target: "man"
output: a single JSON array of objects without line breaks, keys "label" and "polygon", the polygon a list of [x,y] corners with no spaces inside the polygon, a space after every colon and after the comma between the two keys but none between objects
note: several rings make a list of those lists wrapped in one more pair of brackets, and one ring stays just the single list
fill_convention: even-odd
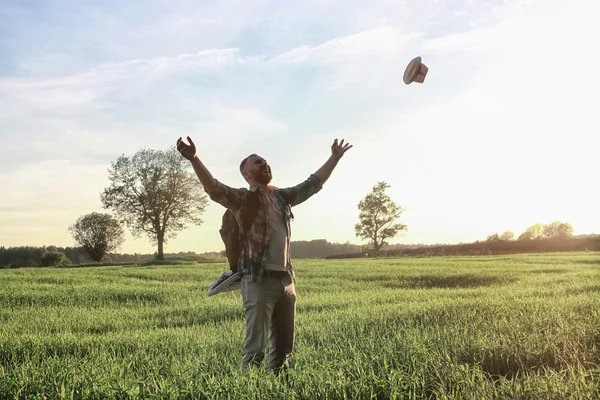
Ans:
[{"label": "man", "polygon": [[[233,212],[246,240],[242,244],[242,251],[238,261],[238,271],[241,277],[240,287],[245,310],[246,328],[246,338],[243,350],[242,366],[259,365],[263,360],[267,334],[270,328],[269,368],[278,373],[286,363],[293,349],[296,305],[295,276],[290,254],[291,220],[293,216],[291,208],[303,202],[320,191],[341,158],[352,146],[336,139],[331,146],[331,156],[318,170],[303,182],[295,186],[282,189],[269,185],[272,179],[272,170],[265,159],[255,154],[246,157],[240,164],[240,172],[249,185],[249,189],[238,189],[230,187],[215,179],[197,156],[195,144],[188,135],[189,144],[184,143],[180,137],[177,141],[177,149],[186,159],[190,160],[199,179],[210,198]],[[248,214],[254,211],[249,223]]]}]

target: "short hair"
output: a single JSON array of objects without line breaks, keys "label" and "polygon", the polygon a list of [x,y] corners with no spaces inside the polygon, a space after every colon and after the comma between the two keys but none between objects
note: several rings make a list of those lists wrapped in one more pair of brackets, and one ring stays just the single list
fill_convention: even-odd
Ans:
[{"label": "short hair", "polygon": [[243,169],[247,161],[250,157],[256,156],[258,155],[253,153],[245,158],[241,161],[239,169],[240,169],[240,174],[241,172],[243,176]]}]

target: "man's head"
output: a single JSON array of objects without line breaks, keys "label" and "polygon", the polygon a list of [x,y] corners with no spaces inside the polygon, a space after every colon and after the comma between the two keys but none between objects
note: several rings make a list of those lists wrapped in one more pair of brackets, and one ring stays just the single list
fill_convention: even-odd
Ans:
[{"label": "man's head", "polygon": [[253,186],[268,185],[272,179],[272,174],[271,169],[266,160],[256,154],[252,154],[243,160],[240,165],[240,171],[242,175],[249,184]]}]

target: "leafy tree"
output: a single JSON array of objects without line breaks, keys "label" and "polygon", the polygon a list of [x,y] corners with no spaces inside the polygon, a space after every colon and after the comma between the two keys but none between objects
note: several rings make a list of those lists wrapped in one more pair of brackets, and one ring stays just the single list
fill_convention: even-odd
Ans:
[{"label": "leafy tree", "polygon": [[499,240],[502,241],[510,241],[514,240],[515,236],[513,232],[511,231],[505,231],[499,236]]},{"label": "leafy tree", "polygon": [[118,220],[109,214],[104,214],[93,212],[77,219],[76,223],[68,228],[74,238],[82,247],[87,257],[93,261],[99,262],[104,258],[107,253],[116,250],[124,241],[124,231]]},{"label": "leafy tree", "polygon": [[539,223],[537,223],[527,228],[524,232],[519,235],[518,240],[532,240],[539,239],[542,237],[543,229],[543,225]]},{"label": "leafy tree", "polygon": [[574,230],[571,224],[558,221],[557,221],[544,225],[538,223],[531,226],[519,236],[519,240],[549,239],[562,238],[567,238],[573,236]]},{"label": "leafy tree", "polygon": [[163,150],[141,149],[131,158],[123,155],[111,164],[109,171],[110,186],[104,189],[101,198],[103,206],[113,210],[130,229],[136,238],[144,234],[157,245],[156,259],[164,260],[163,248],[168,239],[176,237],[177,232],[185,228],[186,222],[199,225],[203,222],[200,217],[208,203],[207,196],[194,175],[188,171],[191,164],[174,149]]},{"label": "leafy tree", "polygon": [[559,221],[555,221],[551,223],[544,226],[542,233],[542,237],[546,239],[565,238],[572,236],[574,231],[573,227],[568,223],[562,223]]},{"label": "leafy tree", "polygon": [[388,244],[386,240],[392,238],[397,235],[400,231],[407,230],[407,226],[403,224],[395,222],[405,210],[405,208],[396,204],[384,191],[391,186],[384,181],[375,184],[372,192],[368,194],[359,202],[358,207],[360,211],[359,216],[359,221],[355,226],[355,235],[363,240],[367,239],[374,250],[379,251],[384,245]]}]

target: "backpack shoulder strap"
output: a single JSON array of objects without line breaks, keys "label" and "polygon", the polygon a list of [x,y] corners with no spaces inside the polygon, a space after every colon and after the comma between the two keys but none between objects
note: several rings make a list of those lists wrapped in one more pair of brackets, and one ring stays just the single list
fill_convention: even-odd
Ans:
[{"label": "backpack shoulder strap", "polygon": [[253,221],[257,215],[260,207],[260,199],[259,188],[254,191],[250,191],[247,196],[245,203],[245,212],[242,216],[242,242],[241,242],[244,247],[244,262],[245,266],[249,262],[248,253],[248,234]]},{"label": "backpack shoulder strap", "polygon": [[242,205],[242,209],[240,214],[241,218],[242,226],[240,227],[244,238],[249,230],[253,221],[258,213],[258,209],[260,208],[260,199],[258,189],[254,191],[249,191],[248,195]]}]

